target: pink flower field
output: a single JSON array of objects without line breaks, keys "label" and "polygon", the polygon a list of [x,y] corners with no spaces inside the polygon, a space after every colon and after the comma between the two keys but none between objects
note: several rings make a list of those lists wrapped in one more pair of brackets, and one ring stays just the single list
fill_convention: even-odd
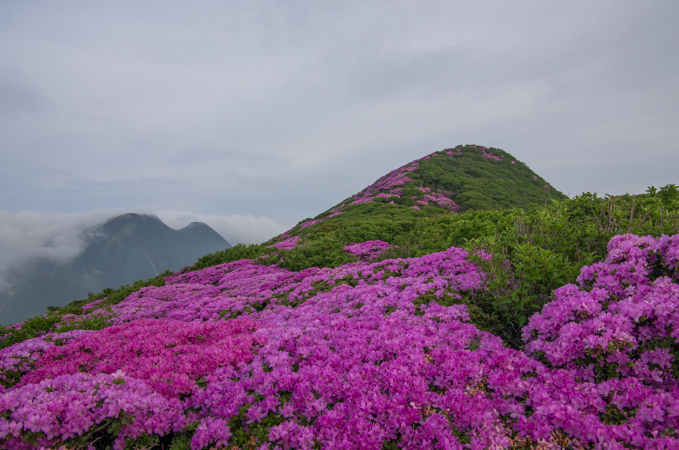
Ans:
[{"label": "pink flower field", "polygon": [[[81,448],[147,448],[234,449],[597,449],[679,449],[679,283],[679,236],[641,237],[627,234],[611,239],[606,260],[582,268],[577,285],[566,285],[555,291],[553,299],[523,327],[524,350],[506,348],[501,339],[472,325],[467,308],[489,280],[472,260],[491,257],[480,250],[475,256],[458,247],[416,258],[376,260],[390,245],[380,241],[353,244],[345,249],[363,260],[335,268],[313,268],[295,272],[247,259],[168,277],[164,286],[143,288],[108,310],[93,304],[86,314],[107,316],[112,326],[99,331],[73,331],[30,339],[0,351],[0,449]],[[407,171],[394,172],[382,181],[394,187],[402,182]],[[289,239],[276,247],[294,247],[296,239]]]}]

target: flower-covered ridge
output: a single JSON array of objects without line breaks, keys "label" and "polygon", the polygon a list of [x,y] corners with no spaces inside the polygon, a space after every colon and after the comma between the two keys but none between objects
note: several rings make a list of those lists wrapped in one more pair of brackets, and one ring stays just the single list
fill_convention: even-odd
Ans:
[{"label": "flower-covered ridge", "polygon": [[399,187],[413,180],[405,175],[419,167],[419,161],[417,160],[392,171],[379,179],[374,183],[353,196],[353,201],[349,204],[358,204],[372,201],[375,197],[388,197],[393,196],[400,197]]}]

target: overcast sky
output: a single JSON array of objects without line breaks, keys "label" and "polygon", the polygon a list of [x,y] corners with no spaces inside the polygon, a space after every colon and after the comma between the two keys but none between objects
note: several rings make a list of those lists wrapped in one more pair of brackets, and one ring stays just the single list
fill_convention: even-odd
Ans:
[{"label": "overcast sky", "polygon": [[647,186],[679,182],[679,1],[663,1],[409,1],[214,1],[179,2],[165,1],[88,1],[0,2],[0,231],[0,252],[32,246],[47,248],[70,247],[75,231],[123,211],[154,213],[175,229],[201,219],[231,242],[261,242],[345,199],[390,170],[429,153],[460,144],[476,144],[502,148],[524,162],[560,190],[572,196],[585,191],[616,194],[644,192]]}]

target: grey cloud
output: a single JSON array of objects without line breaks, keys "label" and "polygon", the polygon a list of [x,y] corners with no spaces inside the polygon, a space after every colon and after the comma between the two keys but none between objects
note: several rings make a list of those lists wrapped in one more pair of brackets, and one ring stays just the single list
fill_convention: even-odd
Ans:
[{"label": "grey cloud", "polygon": [[[12,77],[6,76],[0,76],[0,114],[5,116],[5,120],[10,117],[20,114],[39,114],[45,112],[49,106],[49,100],[39,93],[33,90],[23,82],[20,81],[16,75]],[[0,74],[7,69],[0,67]]]},{"label": "grey cloud", "polygon": [[329,208],[394,168],[430,152],[458,144],[477,143],[506,149],[565,192],[639,190],[673,181],[679,137],[679,87],[678,32],[673,23],[679,6],[672,1],[619,1],[551,3],[533,1],[425,2],[347,2],[333,5],[303,2],[202,3],[198,8],[180,2],[99,4],[74,2],[0,5],[0,59],[13,78],[0,78],[0,90],[23,112],[0,124],[0,210],[79,211],[98,209],[189,211],[207,216],[267,217],[279,224],[291,224]]},{"label": "grey cloud", "polygon": [[45,259],[53,261],[66,261],[76,256],[82,249],[82,242],[79,236],[83,230],[119,213],[118,211],[107,210],[73,214],[43,213],[32,211],[22,211],[15,214],[0,210],[0,289],[4,288],[5,276],[8,269],[20,270],[23,265],[35,259]]}]

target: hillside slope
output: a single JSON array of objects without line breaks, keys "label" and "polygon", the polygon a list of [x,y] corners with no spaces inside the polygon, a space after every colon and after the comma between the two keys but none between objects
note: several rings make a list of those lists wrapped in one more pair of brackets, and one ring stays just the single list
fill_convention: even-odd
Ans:
[{"label": "hillside slope", "polygon": [[[365,242],[344,247],[356,259],[338,267],[290,271],[277,264],[302,249],[282,249],[273,257],[241,260],[167,277],[122,299],[110,291],[105,299],[88,299],[48,317],[36,319],[0,334],[0,437],[0,448],[109,448],[206,450],[215,448],[266,449],[533,449],[666,449],[679,447],[679,357],[679,200],[676,187],[657,194],[600,199],[590,194],[540,210],[533,217],[515,214],[511,223],[521,225],[508,242],[523,237],[508,261],[500,246],[470,251],[455,247],[413,258],[383,258],[386,242]],[[526,298],[525,285],[538,290],[551,281],[553,293],[522,329],[522,346],[513,348],[494,333],[493,325],[511,325],[495,316],[506,306],[515,311]],[[583,267],[576,285],[553,278],[569,262],[550,249],[561,248],[571,255],[596,250],[604,239],[603,260]],[[467,212],[455,216],[481,225],[498,212]],[[660,238],[623,234],[606,240],[607,233],[622,231],[659,234]],[[55,324],[37,335],[39,325]],[[639,210],[634,221],[629,207]],[[550,238],[539,247],[538,238]]]},{"label": "hillside slope", "polygon": [[16,326],[0,328],[0,448],[69,447],[205,450],[213,448],[270,449],[306,448],[383,449],[554,448],[679,448],[679,190],[672,184],[645,194],[601,197],[589,193],[531,209],[465,209],[430,183],[416,205],[374,201],[383,190],[399,200],[418,174],[413,169],[378,179],[378,186],[262,245],[236,246],[201,258],[190,268],[82,299]]}]

